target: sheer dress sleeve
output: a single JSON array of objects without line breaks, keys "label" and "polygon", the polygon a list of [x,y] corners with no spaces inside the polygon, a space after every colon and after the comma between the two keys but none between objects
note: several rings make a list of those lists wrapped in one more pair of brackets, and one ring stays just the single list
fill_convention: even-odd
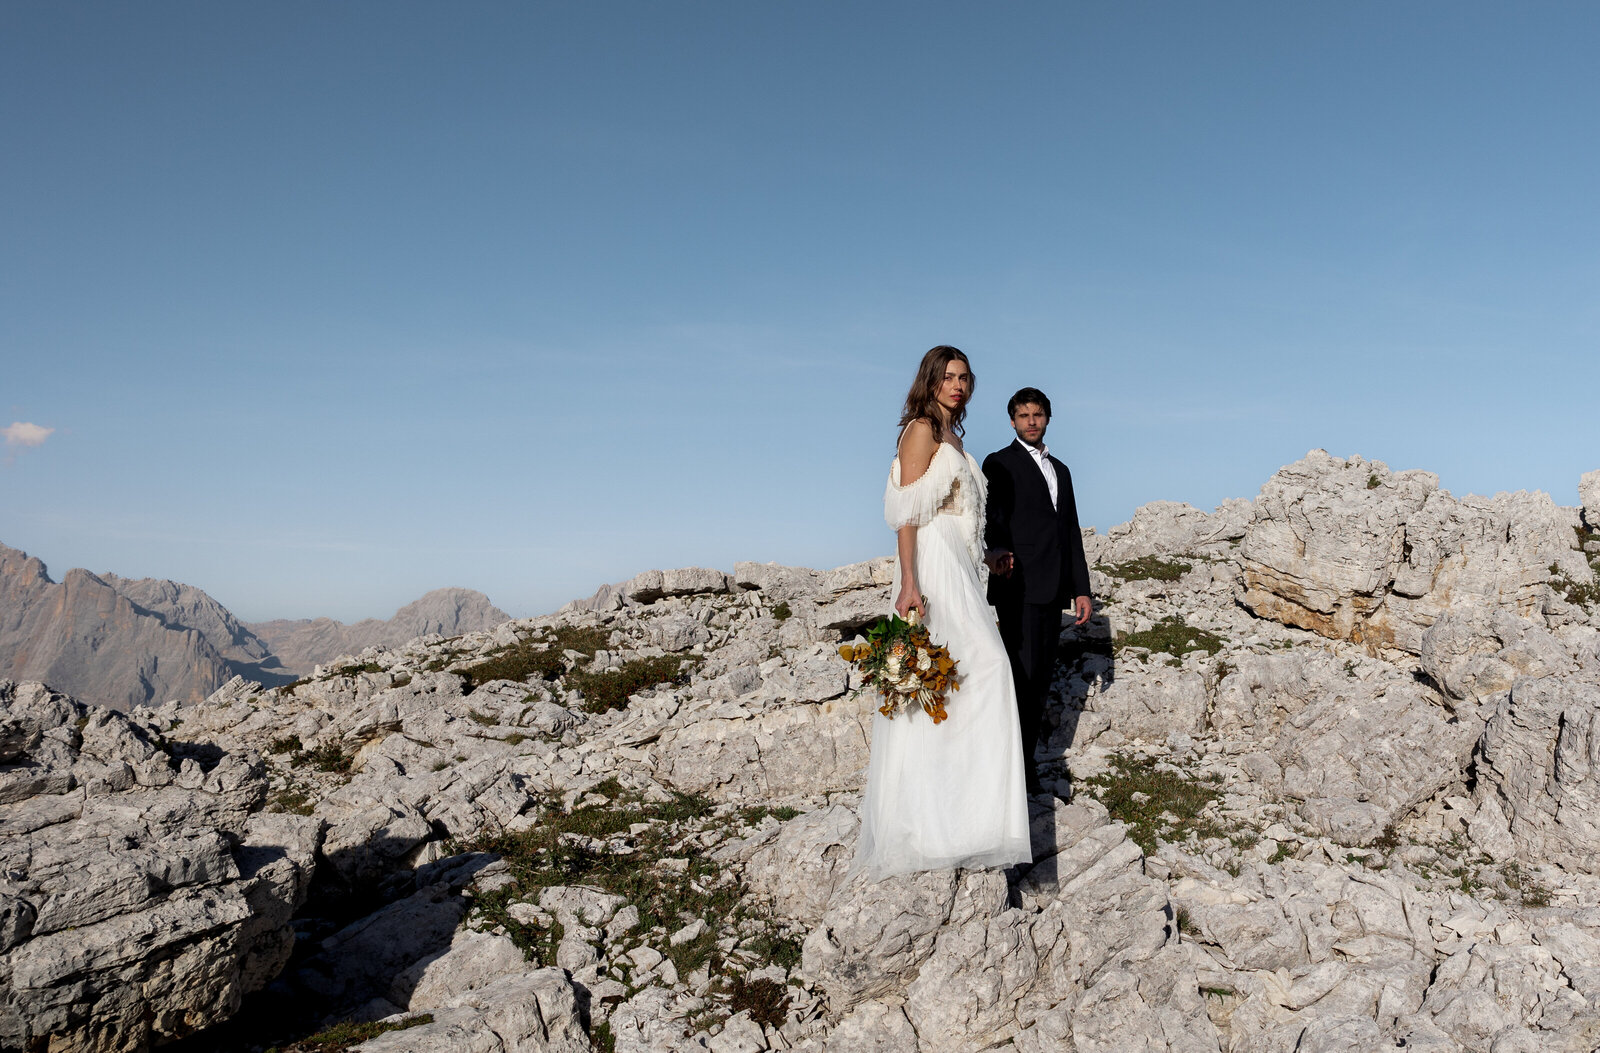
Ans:
[{"label": "sheer dress sleeve", "polygon": [[961,507],[960,463],[954,455],[946,452],[949,447],[941,444],[923,475],[908,485],[899,485],[900,466],[898,458],[892,463],[885,493],[885,519],[889,527],[896,530],[905,525],[922,526],[931,521],[935,515],[958,513]]}]

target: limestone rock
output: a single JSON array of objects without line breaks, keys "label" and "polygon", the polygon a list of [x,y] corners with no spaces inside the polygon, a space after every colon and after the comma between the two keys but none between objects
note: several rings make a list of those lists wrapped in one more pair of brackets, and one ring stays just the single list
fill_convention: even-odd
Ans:
[{"label": "limestone rock", "polygon": [[[957,898],[959,883],[955,870],[940,870],[892,877],[876,883],[854,881],[841,888],[818,925],[805,940],[803,967],[807,976],[816,980],[828,994],[831,1006],[840,1013],[869,998],[902,992],[934,948],[936,933],[949,919]],[[1003,900],[989,913],[997,913]]]},{"label": "limestone rock", "polygon": [[827,1037],[826,1053],[919,1053],[917,1034],[901,1006],[875,1001],[866,1001],[855,1007]]},{"label": "limestone rock", "polygon": [[873,704],[864,694],[856,699],[843,698],[817,705],[788,706],[749,717],[745,714],[701,720],[663,734],[657,750],[656,776],[662,782],[688,792],[706,793],[720,800],[755,800],[793,793],[810,794],[858,788],[866,764]]},{"label": "limestone rock", "polygon": [[777,916],[813,924],[822,918],[851,861],[860,823],[853,809],[838,804],[797,817],[780,827],[776,834],[750,853],[744,868],[745,881],[753,892],[767,896]]},{"label": "limestone rock", "polygon": [[40,685],[0,681],[0,721],[31,729],[0,774],[0,783],[9,787],[0,817],[0,974],[8,979],[0,1006],[0,1046],[31,1049],[38,1042],[95,1050],[138,1050],[230,1017],[245,994],[265,986],[284,966],[294,942],[289,920],[308,892],[321,823],[311,818],[254,814],[265,793],[265,776],[258,762],[222,753],[207,770],[190,758],[175,765],[151,728],[114,711],[92,709]]},{"label": "limestone rock", "polygon": [[[1196,672],[1164,665],[1125,661],[1120,664],[1116,678],[1102,690],[1085,700],[1084,711],[1102,716],[1103,721],[1095,725],[1096,732],[1109,728],[1127,738],[1161,741],[1173,732],[1197,733],[1204,727],[1209,701],[1204,679]],[[1088,735],[1081,739],[1086,743],[1094,736]]]},{"label": "limestone rock", "polygon": [[1587,579],[1587,567],[1576,560],[1570,518],[1545,495],[1523,493],[1459,500],[1438,488],[1437,476],[1421,471],[1393,472],[1381,462],[1334,458],[1319,449],[1276,473],[1262,489],[1240,551],[1244,577],[1240,602],[1259,615],[1333,638],[1361,644],[1377,655],[1419,654],[1424,631],[1446,608],[1472,605],[1530,616],[1539,611],[1552,563]]},{"label": "limestone rock", "polygon": [[1186,503],[1167,501],[1152,502],[1139,507],[1131,520],[1112,528],[1095,548],[1093,562],[1114,564],[1149,556],[1202,555],[1226,551],[1244,537],[1251,514],[1251,502],[1232,498],[1218,506],[1213,513],[1206,513]]},{"label": "limestone rock", "polygon": [[428,1007],[433,1022],[383,1034],[351,1048],[369,1053],[538,1053],[588,1053],[591,1047],[581,1019],[577,993],[570,978],[561,969],[548,968],[507,976],[481,987],[472,988],[439,1005]]},{"label": "limestone rock", "polygon": [[1493,800],[1509,821],[1509,831],[1525,860],[1551,860],[1562,866],[1590,873],[1600,872],[1600,680],[1542,676],[1519,679],[1491,717],[1483,735],[1478,773],[1480,795]]},{"label": "limestone rock", "polygon": [[1579,495],[1585,524],[1590,531],[1600,532],[1600,469],[1582,474],[1579,484]]}]

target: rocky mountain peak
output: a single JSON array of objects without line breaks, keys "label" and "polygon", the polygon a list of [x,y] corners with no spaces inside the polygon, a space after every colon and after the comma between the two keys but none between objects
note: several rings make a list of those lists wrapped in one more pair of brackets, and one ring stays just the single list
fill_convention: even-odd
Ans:
[{"label": "rocky mountain peak", "polygon": [[1003,871],[927,871],[874,883],[847,877],[876,705],[836,649],[892,603],[887,558],[822,571],[760,563],[645,571],[548,616],[336,655],[315,676],[273,689],[235,678],[199,703],[99,716],[39,685],[0,684],[0,865],[24,877],[0,888],[0,974],[10,977],[0,1045],[135,1050],[219,1018],[247,991],[237,1022],[188,1040],[206,1051],[294,1041],[343,1018],[390,1030],[355,1048],[387,1053],[438,1049],[938,1053],[990,1049],[1195,1053],[1418,1049],[1479,1053],[1600,1048],[1600,779],[1600,535],[1541,493],[1453,498],[1430,475],[1317,452],[1275,474],[1256,499],[1206,510],[1165,502],[1086,542],[1097,609],[1088,626],[1064,630],[1047,734],[1035,756],[1048,792],[1029,798],[1033,863]]}]

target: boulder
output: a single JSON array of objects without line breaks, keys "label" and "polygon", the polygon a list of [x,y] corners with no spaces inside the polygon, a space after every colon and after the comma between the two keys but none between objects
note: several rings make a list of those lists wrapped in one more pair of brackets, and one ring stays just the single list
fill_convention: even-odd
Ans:
[{"label": "boulder", "polygon": [[287,961],[295,939],[288,921],[307,895],[321,828],[319,819],[258,813],[267,783],[257,758],[208,752],[207,767],[190,758],[175,763],[156,730],[121,713],[88,708],[39,684],[0,681],[0,723],[21,730],[0,781],[8,790],[0,807],[0,874],[0,975],[8,978],[0,999],[0,1046],[19,1049],[53,1047],[93,1050],[138,1050],[224,1020],[237,1010],[243,996],[272,982]]},{"label": "boulder", "polygon": [[1581,477],[1578,488],[1584,522],[1590,532],[1600,532],[1600,469],[1584,473]]},{"label": "boulder", "polygon": [[[1527,861],[1550,861],[1581,872],[1600,873],[1600,677],[1536,676],[1517,680],[1486,725],[1480,749],[1477,795],[1482,800],[1495,802],[1497,813],[1504,816],[1519,857]],[[1492,834],[1493,822],[1485,819],[1484,834]]]},{"label": "boulder", "polygon": [[1552,564],[1585,581],[1591,574],[1574,547],[1571,516],[1544,494],[1520,493],[1458,500],[1439,488],[1435,474],[1419,471],[1392,472],[1383,462],[1334,458],[1320,449],[1281,469],[1263,486],[1240,550],[1243,578],[1239,601],[1260,616],[1366,647],[1375,656],[1419,655],[1424,632],[1443,611],[1460,605],[1505,610],[1528,617],[1541,611]]},{"label": "boulder", "polygon": [[1129,521],[1112,528],[1095,548],[1094,562],[1114,564],[1149,556],[1204,555],[1226,552],[1244,536],[1251,516],[1251,502],[1230,498],[1209,514],[1184,502],[1156,501],[1140,506]]}]

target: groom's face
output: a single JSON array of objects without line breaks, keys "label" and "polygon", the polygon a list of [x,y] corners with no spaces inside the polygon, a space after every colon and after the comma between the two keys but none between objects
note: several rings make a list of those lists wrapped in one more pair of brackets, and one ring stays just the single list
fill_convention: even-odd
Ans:
[{"label": "groom's face", "polygon": [[1049,418],[1042,406],[1036,403],[1022,403],[1017,406],[1011,418],[1012,425],[1019,439],[1028,444],[1037,446],[1042,442],[1048,424]]}]

